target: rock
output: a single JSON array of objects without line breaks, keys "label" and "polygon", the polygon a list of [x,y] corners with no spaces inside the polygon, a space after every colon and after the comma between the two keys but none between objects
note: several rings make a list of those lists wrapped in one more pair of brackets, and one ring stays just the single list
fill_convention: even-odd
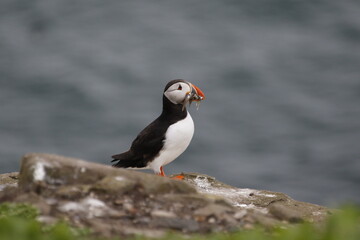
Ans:
[{"label": "rock", "polygon": [[0,174],[0,191],[1,191],[7,187],[17,186],[18,181],[18,177],[19,173],[17,172],[14,172],[10,173]]},{"label": "rock", "polygon": [[284,206],[285,205],[279,203],[275,203],[270,206],[269,209],[270,214],[281,220],[290,221],[288,222],[295,223],[300,222],[304,220],[304,212],[303,212],[299,209],[296,210],[290,207],[291,208]]},{"label": "rock", "polygon": [[234,208],[232,208],[218,204],[210,203],[212,204],[209,204],[204,207],[198,209],[193,213],[197,216],[205,216],[207,217],[212,215],[215,216],[219,216],[224,214],[228,212],[234,212]]},{"label": "rock", "polygon": [[238,188],[228,185],[216,180],[215,178],[209,176],[196,173],[185,173],[177,175],[173,175],[172,177],[182,175],[185,182],[187,182],[196,188],[201,193],[218,197],[221,197],[229,202],[233,206],[240,209],[251,209],[258,212],[272,216],[279,220],[285,220],[291,222],[309,221],[312,222],[322,222],[329,212],[329,209],[318,205],[297,201],[282,193],[242,188]]},{"label": "rock", "polygon": [[191,233],[196,232],[200,230],[200,227],[198,222],[192,219],[172,218],[155,218],[151,220],[151,226],[155,228],[163,228],[168,229],[179,230],[182,232],[187,233]]},{"label": "rock", "polygon": [[115,217],[113,216],[120,217],[125,215],[121,214],[117,211],[108,207],[106,203],[98,199],[97,199],[90,196],[79,201],[75,201],[65,202],[61,204],[58,205],[58,210],[62,212],[68,213],[76,215],[83,215],[87,218],[89,219],[97,217]]},{"label": "rock", "polygon": [[[147,194],[148,193],[161,194],[170,192],[173,193],[181,193],[196,192],[196,190],[189,185],[181,181],[175,181],[167,178],[163,178],[149,174],[121,169],[95,163],[92,163],[77,159],[64,157],[50,154],[27,154],[22,159],[19,182],[19,187],[25,190],[35,190],[42,186],[47,185],[57,186],[79,184],[93,184],[99,182],[98,186],[106,184],[106,181],[111,181],[111,183],[119,182],[116,177],[124,179],[128,182],[132,181],[144,184],[141,184]],[[113,188],[124,186],[123,184],[117,183]],[[110,176],[114,177],[114,179],[104,179]]]},{"label": "rock", "polygon": [[151,212],[151,216],[153,217],[168,218],[176,218],[176,216],[173,212],[160,210],[155,210]]},{"label": "rock", "polygon": [[56,195],[54,195],[58,198],[67,199],[71,200],[72,199],[78,199],[85,196],[89,191],[91,186],[87,185],[77,184],[79,185],[67,185],[59,186],[56,192]]},{"label": "rock", "polygon": [[149,237],[162,236],[169,230],[187,233],[208,233],[218,231],[231,231],[238,228],[251,228],[258,224],[268,228],[285,223],[296,223],[302,221],[322,222],[328,214],[329,210],[322,206],[296,201],[281,193],[250,189],[243,189],[224,184],[209,176],[196,173],[181,174],[183,181],[158,176],[130,170],[120,169],[77,159],[48,154],[33,154],[24,155],[22,161],[18,185],[15,173],[0,175],[0,186],[5,186],[0,192],[0,201],[23,202],[32,204],[38,208],[40,212],[39,220],[46,222],[54,222],[58,219],[66,219],[75,226],[91,228],[95,236],[109,237],[142,234]]},{"label": "rock", "polygon": [[269,229],[281,224],[282,222],[277,219],[272,217],[273,216],[262,214],[261,213],[256,211],[249,214],[245,216],[247,217],[243,218],[247,221],[246,222],[258,225],[262,226]]},{"label": "rock", "polygon": [[92,186],[91,189],[95,191],[99,191],[99,193],[105,193],[110,194],[121,195],[130,191],[136,187],[137,183],[136,181],[127,178],[122,176],[107,176],[102,179]]},{"label": "rock", "polygon": [[0,185],[9,184],[17,184],[18,180],[18,177],[19,173],[17,172],[14,172],[10,173],[0,174]]}]

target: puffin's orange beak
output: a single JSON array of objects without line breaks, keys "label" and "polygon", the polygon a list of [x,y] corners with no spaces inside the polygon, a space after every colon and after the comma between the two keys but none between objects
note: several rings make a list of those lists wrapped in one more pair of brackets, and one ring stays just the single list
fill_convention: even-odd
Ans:
[{"label": "puffin's orange beak", "polygon": [[199,97],[198,99],[194,98],[193,101],[200,101],[205,99],[205,95],[204,94],[198,87],[193,84],[191,84],[191,85],[195,91],[197,96]]}]

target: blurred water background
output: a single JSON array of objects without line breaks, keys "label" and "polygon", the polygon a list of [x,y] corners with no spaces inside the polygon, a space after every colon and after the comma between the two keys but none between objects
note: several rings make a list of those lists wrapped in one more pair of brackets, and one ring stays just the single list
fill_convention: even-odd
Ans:
[{"label": "blurred water background", "polygon": [[333,206],[349,201],[360,202],[360,0],[323,0],[315,1],[273,0],[174,1],[57,0],[0,0],[0,172],[18,171],[20,157],[27,152],[45,152],[80,158],[110,165],[110,155],[126,150],[139,131],[160,114],[163,87],[171,79],[182,78],[194,83],[203,90],[207,97],[198,110],[194,107],[190,109],[196,128],[193,140],[187,151],[164,170],[168,173],[199,172],[211,175],[222,181],[236,186],[285,192],[295,199]]}]

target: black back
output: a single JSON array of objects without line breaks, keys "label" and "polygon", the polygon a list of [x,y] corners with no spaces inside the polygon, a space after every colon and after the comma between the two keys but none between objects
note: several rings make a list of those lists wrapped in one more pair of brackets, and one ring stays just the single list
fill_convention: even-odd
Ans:
[{"label": "black back", "polygon": [[[113,158],[112,162],[119,161],[112,166],[126,168],[130,167],[135,168],[141,168],[145,167],[157,156],[164,145],[165,135],[167,130],[169,126],[187,117],[187,110],[183,109],[183,104],[175,104],[170,101],[164,94],[163,97],[163,108],[162,112],[160,116],[141,131],[132,143],[130,150],[121,154],[115,155],[111,157]],[[169,82],[165,87],[164,92],[173,84],[177,82],[186,82],[181,79],[177,79]]]}]

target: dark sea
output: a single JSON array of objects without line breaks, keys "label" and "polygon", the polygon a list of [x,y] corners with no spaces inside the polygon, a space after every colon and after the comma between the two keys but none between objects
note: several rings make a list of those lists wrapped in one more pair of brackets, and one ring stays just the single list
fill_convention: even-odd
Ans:
[{"label": "dark sea", "polygon": [[169,80],[180,78],[186,79],[201,88],[207,97],[198,110],[193,105],[189,110],[195,122],[195,136],[186,152],[164,169],[167,174],[183,172],[199,172],[213,176],[226,183],[240,187],[262,189],[283,192],[298,200],[333,206],[349,202],[360,203],[360,0],[328,0],[308,1],[292,0],[154,1],[80,0],[76,1],[62,0],[0,0],[0,172],[18,171],[22,154],[30,152],[48,152],[110,165],[110,155],[127,150],[135,136],[161,113],[163,88]]}]

